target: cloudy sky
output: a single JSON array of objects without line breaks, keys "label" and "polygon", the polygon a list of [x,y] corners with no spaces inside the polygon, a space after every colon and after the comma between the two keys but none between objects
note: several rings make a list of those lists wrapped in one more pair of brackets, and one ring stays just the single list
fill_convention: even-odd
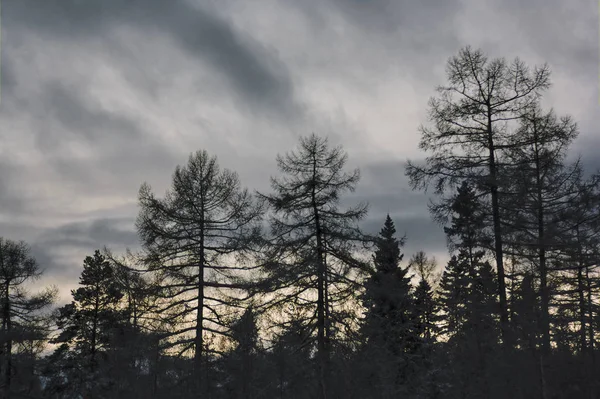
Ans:
[{"label": "cloudy sky", "polygon": [[106,245],[117,251],[139,247],[134,227],[137,191],[144,180],[162,195],[176,165],[185,163],[190,152],[202,148],[219,157],[220,165],[237,171],[247,187],[267,192],[269,176],[275,172],[275,155],[293,148],[299,136],[313,132],[328,136],[333,144],[342,144],[349,154],[351,166],[361,167],[362,179],[354,198],[370,202],[370,213],[364,228],[378,229],[387,211],[394,217],[399,231],[407,234],[406,256],[421,248],[441,258],[446,251],[442,230],[430,221],[424,193],[412,193],[403,174],[404,161],[424,157],[417,149],[419,123],[425,122],[426,104],[436,85],[444,83],[444,62],[466,44],[483,50],[493,57],[521,58],[531,65],[547,62],[553,71],[553,87],[544,100],[561,114],[571,114],[579,123],[581,134],[572,151],[590,165],[600,165],[596,154],[600,148],[599,113],[598,3],[590,0],[491,1],[487,0],[284,0],[87,0],[2,0],[1,30],[0,177],[0,236],[28,241],[46,273],[44,282],[59,284],[64,298],[79,276],[83,257]]}]

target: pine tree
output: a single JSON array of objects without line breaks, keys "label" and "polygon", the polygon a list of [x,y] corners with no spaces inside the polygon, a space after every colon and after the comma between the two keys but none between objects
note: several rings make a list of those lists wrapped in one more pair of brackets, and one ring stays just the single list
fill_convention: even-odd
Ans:
[{"label": "pine tree", "polygon": [[[60,345],[50,358],[50,365],[54,380],[49,383],[46,389],[51,393],[61,393],[67,397],[82,395],[89,395],[93,392],[110,392],[112,383],[107,376],[106,371],[110,367],[109,352],[116,336],[121,334],[124,327],[124,312],[119,308],[123,294],[116,280],[114,271],[109,262],[97,249],[93,255],[85,258],[79,282],[80,287],[72,291],[73,301],[59,309],[57,324],[61,332],[52,342]],[[64,373],[57,372],[57,368],[64,370]],[[69,396],[65,391],[70,391]]]}]

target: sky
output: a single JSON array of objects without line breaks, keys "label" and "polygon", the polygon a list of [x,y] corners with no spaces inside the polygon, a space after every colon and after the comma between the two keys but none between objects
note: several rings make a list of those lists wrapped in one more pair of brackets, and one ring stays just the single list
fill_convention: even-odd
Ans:
[{"label": "sky", "polygon": [[426,123],[427,101],[445,81],[445,62],[466,45],[481,49],[491,57],[520,58],[530,65],[549,63],[553,84],[543,103],[561,115],[570,114],[579,124],[580,136],[573,147],[571,157],[581,156],[588,169],[599,169],[600,132],[598,3],[590,0],[502,0],[419,0],[264,0],[258,1],[230,0],[1,0],[0,205],[0,237],[27,241],[45,273],[42,283],[59,285],[63,301],[77,282],[84,258],[105,245],[117,253],[139,247],[134,224],[138,212],[137,195],[141,183],[148,182],[159,196],[168,188],[175,166],[186,162],[190,152],[203,149],[218,157],[221,166],[237,171],[245,187],[269,193],[269,176],[276,174],[275,155],[294,149],[299,137],[313,133],[328,137],[332,145],[342,145],[349,155],[349,168],[360,167],[362,178],[349,201],[369,201],[371,211],[362,225],[366,231],[377,232],[389,212],[400,234],[406,234],[405,259],[420,249],[443,260],[447,251],[442,228],[429,219],[426,193],[411,191],[404,173],[405,161],[425,158],[418,148],[418,125]]}]

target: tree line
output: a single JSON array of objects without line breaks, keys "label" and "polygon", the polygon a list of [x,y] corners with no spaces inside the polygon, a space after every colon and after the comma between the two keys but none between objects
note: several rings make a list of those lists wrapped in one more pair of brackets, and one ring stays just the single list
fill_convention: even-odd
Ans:
[{"label": "tree line", "polygon": [[271,192],[252,192],[243,186],[236,172],[220,168],[216,157],[203,150],[192,153],[185,165],[176,167],[170,188],[161,197],[145,182],[139,190],[139,212],[136,223],[142,250],[118,255],[105,248],[86,257],[71,302],[55,309],[56,287],[31,293],[29,283],[42,274],[26,243],[0,238],[0,390],[5,398],[440,398],[596,398],[600,393],[600,370],[598,366],[600,210],[600,173],[590,173],[568,152],[578,133],[576,122],[542,106],[542,96],[551,86],[548,66],[528,67],[522,60],[490,59],[481,51],[466,47],[447,61],[447,83],[437,88],[428,105],[428,121],[420,127],[423,160],[408,161],[405,170],[413,189],[431,193],[430,212],[446,233],[450,259],[444,266],[421,250],[404,261],[403,246],[407,236],[400,236],[389,214],[377,235],[367,234],[359,227],[369,211],[366,203],[347,205],[360,179],[359,170],[348,170],[345,150],[314,134],[300,139],[295,149],[276,157],[278,174],[271,178]]}]

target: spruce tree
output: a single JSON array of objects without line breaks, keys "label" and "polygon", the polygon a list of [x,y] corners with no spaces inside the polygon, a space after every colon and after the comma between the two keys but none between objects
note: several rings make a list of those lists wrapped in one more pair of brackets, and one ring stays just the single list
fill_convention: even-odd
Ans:
[{"label": "spruce tree", "polygon": [[[492,363],[491,355],[499,338],[497,326],[498,305],[494,271],[485,259],[485,251],[481,248],[485,239],[479,235],[486,222],[475,192],[465,181],[458,189],[451,207],[452,211],[451,225],[445,229],[451,248],[455,253],[448,264],[442,278],[439,296],[445,322],[445,332],[450,338],[449,355],[451,360],[465,364],[464,368],[456,372],[452,378],[460,382],[454,385],[458,392],[472,396],[476,395],[486,397],[490,394],[490,383],[488,374]],[[468,378],[469,373],[476,378]]]},{"label": "spruce tree", "polygon": [[418,334],[424,342],[430,344],[434,342],[436,338],[439,329],[438,324],[438,306],[433,294],[433,291],[428,281],[421,278],[414,291],[414,309],[415,327]]},{"label": "spruce tree", "polygon": [[381,346],[398,356],[409,347],[409,342],[415,339],[414,332],[413,305],[410,279],[407,274],[408,269],[400,267],[399,262],[404,258],[400,251],[400,247],[404,241],[395,237],[396,230],[392,219],[387,215],[384,225],[375,241],[376,249],[373,258],[375,270],[373,274],[365,284],[365,292],[363,298],[363,305],[367,310],[362,330],[366,341],[372,346]]},{"label": "spruce tree", "polygon": [[260,360],[259,335],[256,314],[252,307],[248,307],[240,316],[231,323],[230,331],[231,339],[233,346],[232,350],[225,354],[223,359],[224,365],[224,371],[227,376],[227,383],[224,388],[227,396],[231,398],[248,399],[257,397],[257,391],[261,388],[257,384],[257,377],[261,368]]},{"label": "spruce tree", "polygon": [[375,252],[373,256],[374,270],[372,276],[367,280],[363,297],[363,306],[367,309],[362,330],[362,334],[367,354],[366,359],[378,358],[380,367],[373,378],[381,379],[380,388],[394,394],[400,394],[402,389],[407,384],[410,372],[414,370],[414,359],[419,346],[419,340],[414,317],[414,304],[412,296],[410,279],[408,275],[408,268],[402,268],[399,264],[403,257],[400,250],[403,240],[395,237],[396,230],[392,219],[387,215],[384,225],[375,241]]},{"label": "spruce tree", "polygon": [[442,328],[442,333],[451,338],[462,333],[467,319],[467,309],[469,298],[469,285],[470,281],[467,262],[463,259],[459,259],[456,255],[453,255],[446,266],[441,279],[438,291],[438,300],[440,309],[443,313],[441,328]]}]

